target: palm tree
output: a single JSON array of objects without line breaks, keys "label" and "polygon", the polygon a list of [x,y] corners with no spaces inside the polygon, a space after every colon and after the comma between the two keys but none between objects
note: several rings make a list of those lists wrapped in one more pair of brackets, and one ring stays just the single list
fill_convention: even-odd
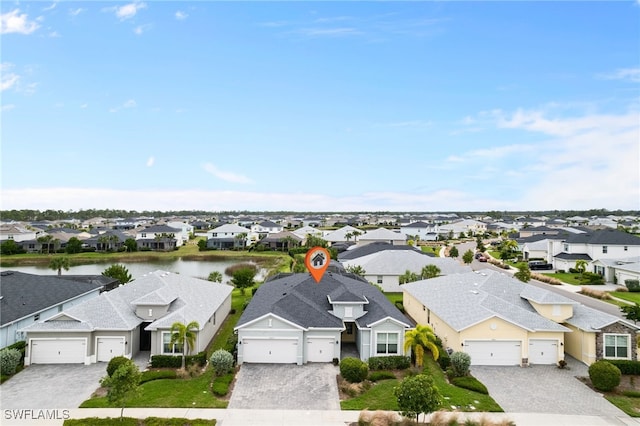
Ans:
[{"label": "palm tree", "polygon": [[41,245],[41,252],[45,251],[44,250],[44,246],[46,245],[47,249],[47,254],[51,253],[50,252],[50,245],[53,239],[53,235],[46,235],[41,237],[37,238],[37,243],[38,241]]},{"label": "palm tree", "polygon": [[348,232],[346,233],[345,234],[345,238],[348,243],[353,236],[353,233],[352,232]]},{"label": "palm tree", "polygon": [[586,270],[588,263],[586,260],[582,259],[577,259],[575,265],[575,269],[581,274],[583,274]]},{"label": "palm tree", "polygon": [[426,349],[430,350],[435,361],[439,358],[439,350],[436,344],[436,337],[431,327],[427,325],[422,325],[418,324],[415,329],[407,331],[405,334],[405,339],[404,348],[405,352],[410,348],[414,352],[416,365],[417,367],[421,367],[423,364],[424,351]]},{"label": "palm tree", "polygon": [[216,282],[221,283],[223,278],[223,276],[221,272],[217,271],[214,271],[210,273],[208,277],[208,281]]},{"label": "palm tree", "polygon": [[424,279],[428,279],[437,277],[440,274],[441,270],[436,265],[430,264],[432,265],[427,265],[422,268],[421,274],[421,278]]},{"label": "palm tree", "polygon": [[199,329],[199,323],[196,321],[192,321],[185,325],[185,324],[178,322],[173,323],[170,330],[171,334],[171,344],[175,344],[182,347],[182,369],[185,369],[185,357],[195,345],[195,343],[197,336],[197,332]]},{"label": "palm tree", "polygon": [[352,234],[354,238],[354,242],[357,242],[357,237],[363,234],[361,233],[363,232],[361,232],[357,230],[356,230],[352,232]]},{"label": "palm tree", "polygon": [[58,277],[59,276],[61,275],[61,271],[63,268],[67,271],[69,270],[70,266],[70,261],[68,257],[64,256],[56,256],[58,257],[54,257],[50,260],[49,267],[50,269],[57,270]]},{"label": "palm tree", "polygon": [[242,248],[243,248],[247,245],[246,244],[247,233],[243,232],[243,233],[236,234],[234,238],[240,246]]},{"label": "palm tree", "polygon": [[[295,244],[297,241],[291,236],[289,235],[282,238],[281,241],[283,243],[286,243],[287,251],[289,251],[292,244]],[[283,251],[284,249],[284,244],[283,245]]]}]

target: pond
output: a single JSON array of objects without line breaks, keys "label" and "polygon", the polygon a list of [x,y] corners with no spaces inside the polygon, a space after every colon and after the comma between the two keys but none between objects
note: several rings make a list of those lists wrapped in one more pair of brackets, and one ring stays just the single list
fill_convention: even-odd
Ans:
[{"label": "pond", "polygon": [[[124,261],[77,265],[71,266],[69,270],[62,270],[62,275],[99,275],[107,268],[113,264],[124,264],[134,279],[152,271],[161,270],[177,273],[192,277],[206,279],[211,272],[217,271],[223,274],[223,282],[226,282],[231,278],[225,274],[225,269],[230,266],[240,263],[254,263],[237,260],[185,260],[178,258],[179,259],[139,262],[128,262]],[[51,275],[57,273],[46,265],[32,265],[27,266],[1,267],[0,271],[10,270],[39,275]],[[260,281],[264,279],[268,271],[262,267],[256,276],[256,280]]]}]

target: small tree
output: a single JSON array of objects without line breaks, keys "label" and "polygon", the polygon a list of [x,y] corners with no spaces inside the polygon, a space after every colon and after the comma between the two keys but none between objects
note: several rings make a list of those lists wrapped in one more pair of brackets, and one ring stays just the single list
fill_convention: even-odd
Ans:
[{"label": "small tree", "polygon": [[135,239],[133,238],[128,238],[124,241],[124,245],[126,248],[127,252],[136,252],[138,248],[137,247],[137,243]]},{"label": "small tree", "polygon": [[1,243],[0,246],[0,254],[5,255],[10,255],[14,254],[23,253],[24,251],[21,246],[17,244],[14,240],[7,240]]},{"label": "small tree", "polygon": [[206,251],[207,249],[207,241],[204,239],[200,239],[197,243],[197,244],[199,251]]},{"label": "small tree", "polygon": [[182,350],[182,359],[181,368],[185,369],[185,359],[187,355],[195,345],[198,331],[200,327],[198,321],[192,321],[185,325],[185,324],[178,322],[173,323],[170,330],[171,334],[171,344],[180,346]]},{"label": "small tree", "polygon": [[627,305],[623,306],[620,308],[622,312],[626,319],[630,320],[636,323],[640,320],[640,303],[639,305],[636,301],[634,305]]},{"label": "small tree", "polygon": [[466,264],[470,264],[472,263],[474,258],[474,254],[472,250],[468,249],[463,255],[463,262]]},{"label": "small tree", "polygon": [[242,294],[245,295],[245,289],[254,286],[254,279],[256,272],[254,268],[241,268],[233,272],[231,282],[234,286],[240,289]]},{"label": "small tree", "polygon": [[127,400],[135,395],[138,391],[138,387],[141,378],[141,374],[138,368],[133,361],[129,360],[129,362],[121,364],[111,376],[104,377],[101,381],[101,385],[108,388],[107,395],[108,402],[121,407],[121,420],[123,416],[123,411]]},{"label": "small tree", "polygon": [[64,271],[68,271],[70,267],[70,261],[68,257],[64,256],[58,256],[52,258],[49,263],[49,269],[57,270],[57,275],[61,276],[61,270],[64,269],[66,270]]},{"label": "small tree", "polygon": [[216,375],[219,376],[226,374],[232,371],[234,364],[234,360],[233,355],[229,352],[223,349],[218,349],[211,355],[210,359],[210,363],[213,368]]},{"label": "small tree", "polygon": [[427,265],[422,268],[421,274],[421,278],[423,279],[427,279],[434,278],[440,275],[441,270],[435,265]]},{"label": "small tree", "polygon": [[522,262],[517,265],[518,270],[519,271],[514,274],[514,277],[523,282],[529,282],[531,279],[531,271],[527,263]]},{"label": "small tree", "polygon": [[409,418],[415,418],[419,423],[419,417],[421,413],[429,414],[438,408],[441,402],[441,397],[431,377],[423,374],[413,376],[407,376],[394,390],[394,394],[397,398],[399,410],[402,415]]},{"label": "small tree", "polygon": [[0,373],[3,375],[10,375],[14,374],[20,362],[22,355],[20,351],[14,348],[5,348],[0,351]]},{"label": "small tree", "polygon": [[120,264],[114,264],[107,268],[102,272],[102,275],[116,279],[122,284],[125,284],[132,281],[132,276],[124,265]]},{"label": "small tree", "polygon": [[577,273],[583,274],[586,270],[588,263],[586,260],[582,259],[577,259],[575,265],[575,269],[579,272]]},{"label": "small tree", "polygon": [[437,339],[431,326],[418,324],[415,329],[407,331],[405,334],[404,348],[406,352],[410,347],[415,355],[416,366],[421,367],[423,364],[424,350],[430,350],[435,361],[439,358],[439,350],[436,343]]},{"label": "small tree", "polygon": [[82,250],[82,241],[76,237],[71,237],[68,241],[65,248],[65,252],[68,254],[73,254],[80,253]]},{"label": "small tree", "polygon": [[208,277],[208,281],[214,282],[221,283],[223,279],[223,276],[221,272],[217,271],[214,271],[210,273]]},{"label": "small tree", "polygon": [[403,284],[412,282],[417,281],[421,278],[420,277],[419,275],[406,269],[405,273],[399,276],[399,284]]},{"label": "small tree", "polygon": [[453,258],[457,258],[459,256],[459,252],[457,248],[458,247],[453,246],[449,251],[449,256]]},{"label": "small tree", "polygon": [[360,265],[350,265],[345,268],[346,272],[354,274],[359,276],[364,277],[366,273],[365,269]]},{"label": "small tree", "polygon": [[454,376],[459,377],[468,375],[471,363],[471,359],[470,355],[464,352],[454,352],[450,357],[450,364],[453,371]]}]

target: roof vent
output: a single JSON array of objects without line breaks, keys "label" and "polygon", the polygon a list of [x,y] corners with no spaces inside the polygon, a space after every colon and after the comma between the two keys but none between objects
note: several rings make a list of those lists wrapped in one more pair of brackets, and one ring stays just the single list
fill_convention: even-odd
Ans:
[{"label": "roof vent", "polygon": [[474,294],[478,294],[480,293],[476,290],[471,290],[470,292]]}]

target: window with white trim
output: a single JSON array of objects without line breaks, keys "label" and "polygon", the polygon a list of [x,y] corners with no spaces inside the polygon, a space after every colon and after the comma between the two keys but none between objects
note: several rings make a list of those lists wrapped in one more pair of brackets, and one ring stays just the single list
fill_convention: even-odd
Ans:
[{"label": "window with white trim", "polygon": [[608,253],[608,246],[604,245],[606,246],[602,246],[602,253],[604,254]]},{"label": "window with white trim", "polygon": [[398,333],[376,333],[376,354],[398,354],[398,342],[399,338]]},{"label": "window with white trim", "polygon": [[163,354],[182,354],[182,345],[175,343],[171,344],[171,338],[172,332],[163,332],[162,334],[163,346],[162,350]]},{"label": "window with white trim", "polygon": [[382,275],[378,275],[377,278],[377,284],[382,284],[383,282],[383,277]]},{"label": "window with white trim", "polygon": [[630,353],[630,335],[626,334],[604,334],[604,358],[617,359],[629,359],[631,354]]}]

